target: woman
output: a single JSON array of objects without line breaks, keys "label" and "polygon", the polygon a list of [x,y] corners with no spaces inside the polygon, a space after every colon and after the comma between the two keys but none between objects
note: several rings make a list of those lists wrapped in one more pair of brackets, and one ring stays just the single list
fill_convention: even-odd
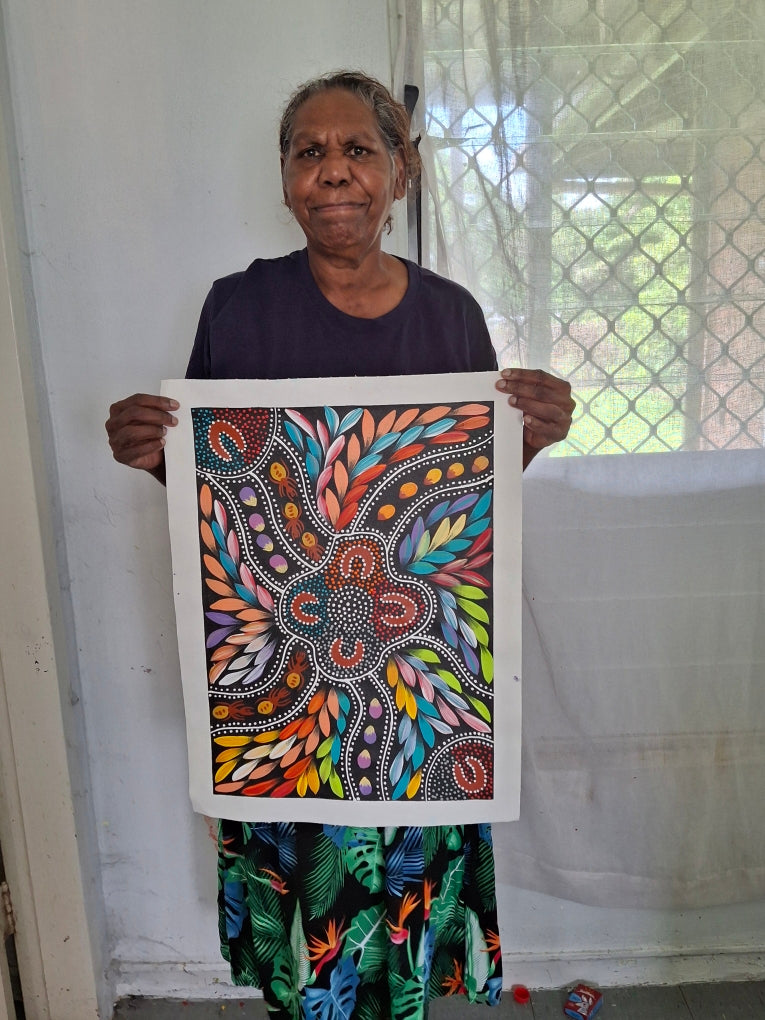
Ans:
[{"label": "woman", "polygon": [[[281,119],[280,144],[284,200],[306,236],[306,249],[275,260],[257,260],[245,271],[215,282],[206,300],[187,373],[190,378],[267,378],[405,374],[492,370],[496,361],[481,310],[465,289],[380,250],[393,202],[405,195],[407,180],[417,177],[418,158],[410,142],[407,114],[380,83],[360,73],[342,72],[310,81],[293,95]],[[430,997],[463,992],[472,1001],[496,1004],[501,990],[501,965],[489,826],[363,829],[301,824],[241,824],[223,820],[219,829],[221,944],[236,983],[261,985],[273,1016],[392,1017],[410,1020],[426,1016]],[[175,423],[176,401],[139,393],[113,405],[106,425],[115,459],[164,479],[164,435]],[[569,385],[540,371],[504,370],[496,385],[524,415],[524,468],[540,449],[566,436],[574,407]]]}]

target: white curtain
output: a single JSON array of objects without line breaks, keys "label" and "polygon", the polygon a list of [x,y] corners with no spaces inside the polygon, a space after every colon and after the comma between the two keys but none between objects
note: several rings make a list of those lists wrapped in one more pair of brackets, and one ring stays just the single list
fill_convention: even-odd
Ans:
[{"label": "white curtain", "polygon": [[598,905],[688,907],[765,897],[765,450],[765,4],[755,0],[400,0],[394,6],[399,42],[394,73],[396,89],[415,83],[421,91],[414,124],[425,164],[423,238],[425,264],[466,284],[484,307],[501,362],[546,366],[571,380],[580,407],[569,443],[531,468],[524,484],[524,751],[521,820],[496,831],[499,880]]}]

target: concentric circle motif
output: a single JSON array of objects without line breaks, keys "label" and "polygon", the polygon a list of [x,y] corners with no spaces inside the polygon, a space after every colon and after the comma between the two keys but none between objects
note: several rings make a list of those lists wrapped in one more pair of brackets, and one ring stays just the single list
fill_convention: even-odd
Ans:
[{"label": "concentric circle motif", "polygon": [[488,741],[467,738],[454,742],[440,752],[433,764],[428,780],[428,794],[435,799],[493,799],[493,758],[492,747]]},{"label": "concentric circle motif", "polygon": [[236,474],[253,465],[261,453],[268,432],[269,414],[268,409],[236,409],[195,408],[192,412],[197,463],[203,469],[221,474]]},{"label": "concentric circle motif", "polygon": [[384,547],[375,536],[362,534],[337,542],[334,553],[322,571],[298,578],[287,587],[281,600],[280,615],[285,630],[298,637],[310,639],[313,644],[318,665],[324,674],[339,681],[362,676],[379,667],[392,647],[410,638],[428,624],[432,609],[419,585],[395,578],[387,567]]}]

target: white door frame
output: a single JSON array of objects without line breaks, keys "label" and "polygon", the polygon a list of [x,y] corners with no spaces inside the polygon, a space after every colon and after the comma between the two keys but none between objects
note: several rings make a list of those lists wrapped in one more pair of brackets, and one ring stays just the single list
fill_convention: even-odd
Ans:
[{"label": "white door frame", "polygon": [[[3,912],[0,908],[0,1020],[15,1020],[16,1013],[12,990],[9,963],[6,948],[7,943],[4,931],[4,923]],[[3,873],[0,869],[0,878]]]},{"label": "white door frame", "polygon": [[67,659],[59,608],[59,591],[39,425],[9,155],[14,151],[4,32],[0,31],[0,579],[0,842],[16,918],[15,941],[27,1020],[90,1020],[99,1016],[97,1000],[105,982],[95,974],[77,840],[61,693],[67,689]]}]

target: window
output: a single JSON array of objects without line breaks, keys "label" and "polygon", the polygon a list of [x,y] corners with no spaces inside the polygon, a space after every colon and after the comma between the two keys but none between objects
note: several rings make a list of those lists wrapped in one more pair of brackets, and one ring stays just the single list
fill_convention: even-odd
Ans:
[{"label": "window", "polygon": [[425,136],[421,145],[434,201],[424,202],[425,264],[443,271],[437,240],[444,237],[450,275],[470,288],[484,308],[501,362],[547,366],[571,381],[579,407],[571,435],[558,454],[759,448],[765,439],[765,36],[762,0],[421,0],[424,73]]}]

